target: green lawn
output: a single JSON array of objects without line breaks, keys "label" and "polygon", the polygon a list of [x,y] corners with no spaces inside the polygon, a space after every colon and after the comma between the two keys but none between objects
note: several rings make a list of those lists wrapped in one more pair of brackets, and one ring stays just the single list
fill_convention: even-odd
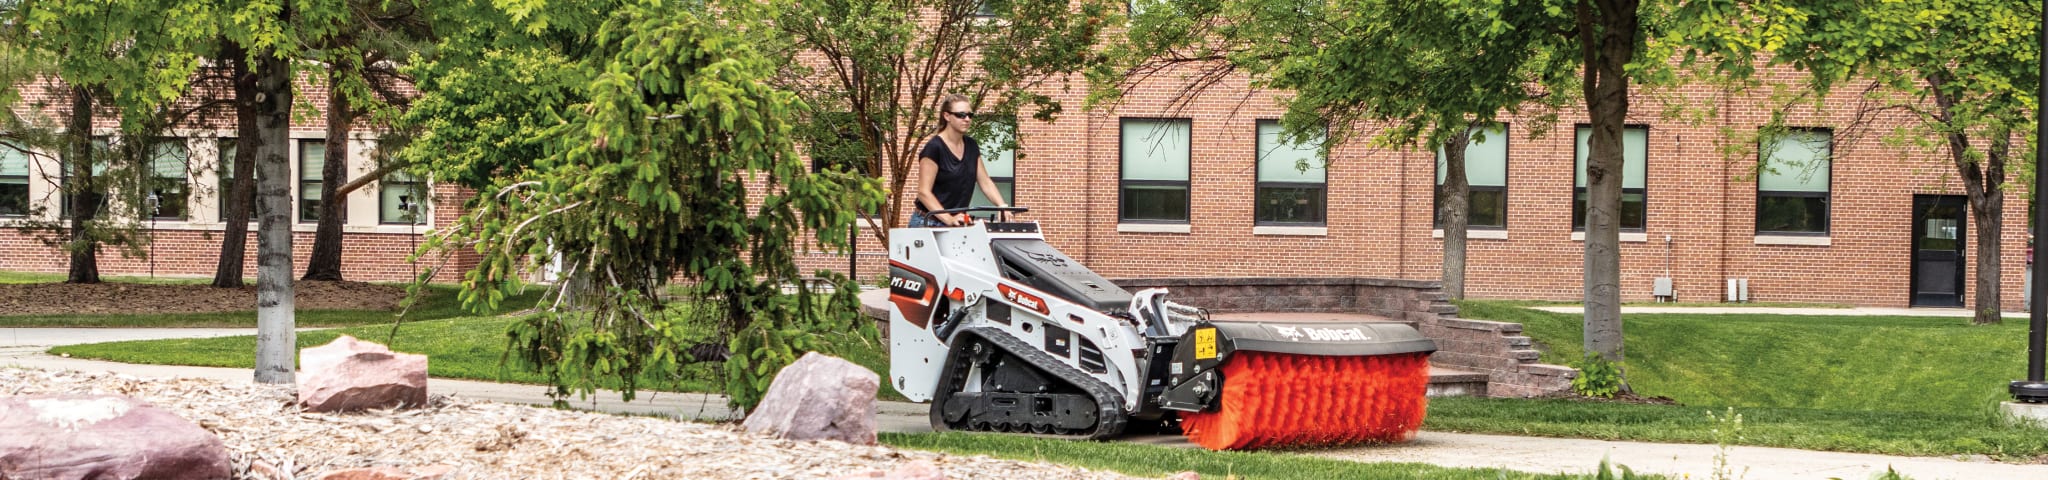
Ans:
[{"label": "green lawn", "polygon": [[[1196,471],[1204,479],[1438,479],[1442,480],[1559,479],[1595,478],[1589,475],[1536,474],[1496,469],[1449,468],[1417,463],[1363,463],[1323,458],[1288,452],[1219,452],[1200,449],[1124,443],[1093,442],[1038,438],[1016,435],[951,433],[931,434],[904,434],[882,433],[879,441],[892,446],[967,455],[981,455],[1025,461],[1042,461],[1144,477],[1161,477],[1182,471]],[[1597,466],[1602,459],[1585,459],[1588,469]],[[1639,475],[1633,478],[1653,479],[1666,477]]]},{"label": "green lawn", "polygon": [[[546,384],[544,376],[522,367],[515,358],[509,358],[507,329],[516,319],[509,317],[467,317],[425,321],[410,321],[402,324],[394,338],[387,314],[387,323],[299,333],[297,339],[299,348],[321,345],[343,334],[388,345],[397,351],[429,355],[429,375],[437,377],[534,384]],[[253,368],[254,336],[119,342],[56,347],[50,353],[131,363]],[[886,347],[875,340],[849,334],[828,341],[828,351],[880,373],[887,373]],[[711,379],[716,371],[706,364],[690,368],[688,377],[665,382],[649,377],[642,382],[643,388],[663,391],[718,392]],[[886,386],[882,389],[883,399],[902,400],[901,395]]]},{"label": "green lawn", "polygon": [[[102,276],[102,281],[109,282],[163,284],[202,284],[211,282],[211,278],[176,277],[118,276]],[[63,274],[5,271],[0,271],[0,284],[19,284],[64,282],[67,276]]]},{"label": "green lawn", "polygon": [[[236,312],[155,314],[88,314],[11,316],[0,312],[0,327],[145,327],[212,328],[251,327],[256,326],[256,312],[252,310]],[[399,310],[301,310],[296,313],[295,323],[301,327],[336,327],[393,323]],[[431,284],[426,287],[425,297],[405,313],[408,320],[430,320],[475,315],[462,308],[456,294],[460,286],[447,284]],[[492,315],[529,308],[539,299],[540,291],[535,288],[501,301],[500,308],[484,313]],[[62,277],[0,271],[0,283],[37,283],[62,281]],[[160,279],[156,283],[208,283],[210,279]],[[131,278],[107,278],[108,282],[150,283],[147,278],[141,281]]]}]

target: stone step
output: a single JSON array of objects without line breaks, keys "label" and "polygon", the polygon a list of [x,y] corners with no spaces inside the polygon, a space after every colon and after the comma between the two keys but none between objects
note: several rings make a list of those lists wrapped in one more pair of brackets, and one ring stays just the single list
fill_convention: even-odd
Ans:
[{"label": "stone step", "polygon": [[1431,366],[1430,372],[1431,377],[1426,389],[1426,397],[1473,396],[1483,397],[1487,395],[1486,390],[1489,379],[1486,374]]}]

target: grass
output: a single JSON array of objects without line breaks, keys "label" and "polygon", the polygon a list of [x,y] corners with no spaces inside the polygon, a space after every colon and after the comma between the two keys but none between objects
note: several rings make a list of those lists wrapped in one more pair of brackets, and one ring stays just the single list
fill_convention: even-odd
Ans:
[{"label": "grass", "polygon": [[[1182,471],[1196,471],[1202,478],[1277,479],[1341,479],[1364,478],[1437,479],[1445,480],[1550,479],[1594,478],[1588,475],[1538,474],[1496,469],[1449,468],[1417,463],[1361,463],[1286,452],[1217,452],[1194,448],[1183,448],[1127,443],[1109,443],[1048,439],[1014,435],[952,433],[928,434],[904,434],[882,433],[879,441],[891,446],[969,455],[985,455],[1016,460],[1043,461],[1145,477],[1161,477]],[[1587,459],[1588,469],[1596,466],[1600,459]],[[1637,476],[1641,478],[1665,478],[1656,476]]]},{"label": "grass", "polygon": [[[252,310],[236,312],[157,314],[91,314],[0,316],[0,326],[11,327],[164,327],[187,328],[227,328],[256,326],[256,312]],[[299,310],[294,319],[299,327],[335,327],[394,323],[398,311],[368,310]],[[463,309],[457,297],[459,285],[431,284],[426,287],[425,297],[405,313],[408,321],[442,319],[476,314]],[[539,290],[530,289],[500,302],[500,307],[483,314],[494,315],[530,307],[539,299]],[[0,272],[0,284],[14,279],[35,277],[9,272]],[[198,279],[186,283],[205,283],[211,280]]]},{"label": "grass", "polygon": [[[532,384],[548,384],[546,377],[519,364],[516,358],[508,357],[507,329],[518,319],[510,317],[465,317],[404,323],[393,338],[390,323],[298,333],[297,342],[299,348],[321,345],[343,334],[388,345],[396,351],[429,355],[429,375],[435,377]],[[128,363],[253,368],[254,336],[216,338],[133,341],[66,346],[52,348],[50,353]],[[828,340],[825,353],[839,356],[877,372],[887,373],[886,347],[878,341],[851,334]],[[651,377],[642,380],[642,390],[716,393],[720,391],[714,379],[717,370],[706,364],[688,367],[684,378],[664,382]],[[880,394],[884,400],[903,401],[902,395],[885,386]],[[614,382],[606,388],[619,388]]]},{"label": "grass", "polygon": [[[1669,397],[1687,406],[1640,405],[1467,398],[1434,400],[1427,428],[1435,430],[1710,444],[1713,425],[1705,414],[1733,407],[1747,418],[1744,445],[1915,455],[1977,453],[2015,458],[2048,454],[2048,438],[2036,430],[2005,426],[1997,419],[1996,404],[2007,399],[2005,383],[2024,372],[2024,323],[1973,327],[1959,318],[1751,315],[1626,314],[1627,379],[1638,394]],[[1461,301],[1462,317],[1519,322],[1543,351],[1543,362],[1569,364],[1581,357],[1581,317],[1520,308],[1525,302]]]},{"label": "grass", "polygon": [[[103,276],[101,281],[108,282],[150,284],[205,284],[211,282],[211,278],[183,277],[165,277]],[[0,284],[24,284],[64,282],[67,277],[62,274],[0,271]]]},{"label": "grass", "polygon": [[[1739,308],[1811,308],[1844,309],[1853,308],[1853,305],[1828,303],[1780,302],[1758,302],[1738,303],[1716,302],[1624,302],[1622,306],[1631,307],[1716,307]],[[1490,301],[1517,305],[1538,306],[1563,306],[1580,307],[1582,302],[1573,301],[1524,300]]]}]

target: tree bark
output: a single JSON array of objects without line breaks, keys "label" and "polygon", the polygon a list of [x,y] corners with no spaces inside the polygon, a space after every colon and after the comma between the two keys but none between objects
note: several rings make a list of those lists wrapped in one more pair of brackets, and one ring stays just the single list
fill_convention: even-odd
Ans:
[{"label": "tree bark", "polygon": [[223,58],[232,65],[234,103],[237,135],[235,157],[232,161],[234,183],[225,191],[219,193],[219,199],[227,205],[222,242],[212,286],[224,288],[239,288],[246,285],[243,274],[249,224],[255,208],[250,199],[255,193],[256,140],[259,134],[256,109],[256,77],[250,72],[246,50],[232,41],[223,41]]},{"label": "tree bark", "polygon": [[1592,130],[1586,171],[1588,191],[1583,262],[1584,324],[1584,344],[1586,351],[1614,362],[1625,360],[1619,292],[1619,212],[1623,194],[1625,158],[1623,148],[1624,123],[1628,112],[1629,79],[1624,68],[1632,61],[1639,34],[1638,0],[1581,0],[1578,7],[1581,41],[1584,52],[1585,97]]},{"label": "tree bark", "polygon": [[[2000,287],[2002,238],[2003,190],[2006,163],[2010,150],[2010,131],[2005,128],[1993,128],[1987,135],[1991,143],[1982,162],[1973,160],[1970,155],[1973,148],[1967,133],[1951,129],[1945,135],[1951,157],[1964,186],[1970,208],[1970,215],[1977,228],[1975,293],[1972,300],[1973,324],[1981,325],[2002,323]],[[1959,99],[1940,91],[1948,79],[1943,73],[1927,76],[1936,103],[1935,122],[1946,126],[1954,120],[1954,109]]]},{"label": "tree bark", "polygon": [[1466,172],[1465,159],[1471,133],[1470,128],[1444,142],[1443,146],[1445,160],[1445,179],[1438,193],[1438,216],[1443,232],[1443,247],[1442,282],[1445,293],[1451,299],[1465,299],[1465,276],[1467,253],[1467,233],[1469,225],[1469,184]]},{"label": "tree bark", "polygon": [[64,163],[71,169],[65,190],[65,201],[69,207],[69,241],[70,259],[66,283],[92,284],[101,282],[97,267],[98,242],[89,234],[88,227],[98,212],[96,201],[103,201],[103,196],[90,195],[95,191],[93,184],[98,180],[93,177],[93,148],[91,137],[94,114],[94,97],[89,87],[73,85],[72,90],[72,109],[66,131],[67,146],[70,154]]},{"label": "tree bark", "polygon": [[347,178],[348,138],[355,115],[344,91],[337,86],[348,72],[338,67],[329,70],[329,89],[326,119],[327,127],[319,216],[312,252],[303,280],[342,281],[341,260],[347,197],[337,192]]},{"label": "tree bark", "polygon": [[[293,101],[291,64],[287,59],[279,58],[273,50],[259,53],[254,106],[257,120],[257,133],[252,140],[257,160],[259,230],[258,239],[258,341],[254,381],[261,383],[286,384],[295,382],[295,300],[292,282],[293,252],[290,163],[288,138],[291,109]],[[290,15],[288,11],[280,14],[288,24]]]}]

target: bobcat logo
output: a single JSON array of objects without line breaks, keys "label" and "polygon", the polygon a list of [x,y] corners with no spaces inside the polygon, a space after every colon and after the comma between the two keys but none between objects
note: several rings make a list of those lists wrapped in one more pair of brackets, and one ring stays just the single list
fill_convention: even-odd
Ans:
[{"label": "bobcat logo", "polygon": [[1298,341],[1304,335],[1296,327],[1284,326],[1276,326],[1275,329],[1276,333],[1287,338],[1289,341]]}]

